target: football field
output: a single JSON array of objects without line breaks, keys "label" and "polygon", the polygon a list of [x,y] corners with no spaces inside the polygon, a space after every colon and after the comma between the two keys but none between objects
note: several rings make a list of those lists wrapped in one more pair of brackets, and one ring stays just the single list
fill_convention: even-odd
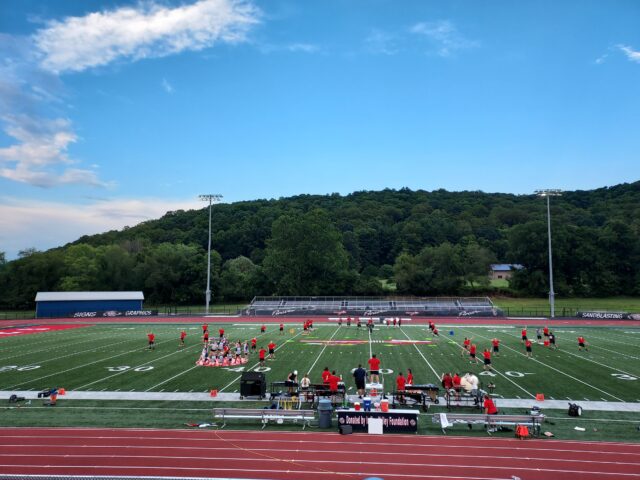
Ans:
[{"label": "football field", "polygon": [[[200,324],[99,324],[75,325],[71,328],[44,325],[0,330],[0,391],[37,391],[56,386],[70,391],[119,392],[208,392],[213,389],[227,393],[239,392],[240,374],[245,371],[264,371],[268,382],[283,381],[291,370],[297,370],[300,377],[307,372],[313,383],[321,383],[320,372],[326,367],[344,377],[348,393],[356,393],[351,371],[361,363],[367,369],[367,361],[373,353],[380,358],[385,392],[394,391],[396,374],[412,369],[416,384],[438,383],[443,372],[476,373],[484,386],[494,382],[497,398],[532,399],[541,392],[547,399],[583,401],[640,402],[640,329],[632,327],[560,327],[552,329],[560,349],[553,350],[534,343],[533,358],[527,358],[520,337],[520,326],[440,325],[440,338],[434,338],[425,325],[404,325],[398,328],[377,325],[372,334],[362,327],[317,323],[313,332],[303,333],[300,322],[285,324],[284,336],[280,334],[276,325],[269,323],[266,334],[260,334],[260,323],[209,323],[212,339],[221,325],[230,341],[258,338],[258,349],[272,341],[277,345],[276,358],[260,368],[255,353],[251,354],[249,362],[241,366],[215,367],[196,366],[202,347]],[[478,357],[482,359],[482,349],[490,347],[492,337],[500,339],[500,355],[492,357],[494,370],[485,372],[482,363],[472,364],[460,347],[465,336],[478,346]],[[156,348],[151,352],[147,347],[147,334],[151,330],[156,336]],[[578,351],[577,338],[580,334],[587,339],[589,351]],[[182,328],[187,332],[186,345],[179,347],[179,335]],[[529,324],[529,338],[535,339],[535,326]]]}]

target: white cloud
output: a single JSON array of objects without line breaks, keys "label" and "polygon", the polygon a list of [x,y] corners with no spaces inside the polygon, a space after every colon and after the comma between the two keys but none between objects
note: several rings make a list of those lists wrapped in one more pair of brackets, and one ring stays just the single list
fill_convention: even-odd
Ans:
[{"label": "white cloud", "polygon": [[478,42],[465,38],[457,29],[453,23],[447,20],[441,20],[432,22],[421,22],[412,26],[409,31],[414,34],[424,37],[432,43],[436,50],[436,54],[443,57],[448,57],[459,51],[479,46]]},{"label": "white cloud", "polygon": [[608,54],[604,54],[600,56],[593,62],[598,65],[599,65],[604,63],[608,57]]},{"label": "white cloud", "polygon": [[632,47],[625,45],[617,45],[618,48],[626,55],[629,60],[638,63],[640,63],[640,51],[635,51]]},{"label": "white cloud", "polygon": [[135,7],[122,7],[117,9],[91,13],[82,17],[68,17],[60,21],[50,21],[46,28],[39,30],[34,37],[35,45],[42,56],[40,64],[45,70],[56,73],[81,71],[94,67],[105,65],[119,59],[138,60],[144,58],[160,57],[188,50],[199,50],[209,47],[218,42],[235,43],[244,41],[248,30],[259,21],[260,11],[250,3],[237,0],[200,0],[193,4],[170,8],[152,2],[142,3]]},{"label": "white cloud", "polygon": [[203,204],[196,199],[180,200],[172,200],[151,198],[94,200],[85,206],[67,203],[9,198],[0,198],[0,251],[7,251],[7,258],[14,259],[20,250],[31,247],[44,250],[76,240],[81,236],[99,233],[128,226],[133,226],[143,221],[159,218],[169,211],[203,208]]},{"label": "white cloud", "polygon": [[277,52],[305,53],[309,54],[321,52],[321,49],[318,45],[307,43],[274,44],[270,43],[263,43],[258,45],[259,51],[264,54],[269,54]]},{"label": "white cloud", "polygon": [[376,54],[393,55],[398,53],[397,40],[396,36],[378,29],[374,29],[365,40],[366,47],[369,52]]},{"label": "white cloud", "polygon": [[67,184],[87,184],[97,186],[105,186],[93,171],[75,168],[59,167],[75,163],[67,154],[68,147],[77,141],[77,137],[71,128],[70,120],[59,118],[50,120],[21,114],[22,115],[8,115],[2,118],[5,124],[5,133],[16,140],[16,144],[0,149],[0,176],[15,181],[42,187],[48,187]]},{"label": "white cloud", "polygon": [[173,94],[175,90],[173,86],[164,78],[162,79],[161,85],[166,92],[170,94]]}]

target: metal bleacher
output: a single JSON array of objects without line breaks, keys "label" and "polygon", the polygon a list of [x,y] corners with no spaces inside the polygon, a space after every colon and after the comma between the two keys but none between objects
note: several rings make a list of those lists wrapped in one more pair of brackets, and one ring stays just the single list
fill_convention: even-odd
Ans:
[{"label": "metal bleacher", "polygon": [[245,311],[245,315],[270,315],[274,316],[301,315],[324,315],[397,316],[413,315],[426,316],[432,315],[451,316],[501,316],[502,312],[496,308],[488,297],[430,297],[426,298],[406,297],[389,298],[381,297],[255,297]]}]

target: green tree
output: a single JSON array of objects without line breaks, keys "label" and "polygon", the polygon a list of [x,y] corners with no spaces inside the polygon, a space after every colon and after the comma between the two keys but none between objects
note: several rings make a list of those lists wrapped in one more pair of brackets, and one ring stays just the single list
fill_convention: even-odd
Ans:
[{"label": "green tree", "polygon": [[272,238],[268,241],[264,265],[264,272],[274,288],[274,293],[284,295],[309,295],[340,294],[345,291],[348,271],[348,256],[341,240],[341,235],[332,224],[327,214],[322,210],[316,209],[302,215],[284,215],[275,221],[272,228]]},{"label": "green tree", "polygon": [[256,295],[260,282],[260,268],[253,263],[248,257],[240,256],[224,263],[222,270],[220,282],[221,284],[221,293],[225,299],[240,300],[249,300]]}]

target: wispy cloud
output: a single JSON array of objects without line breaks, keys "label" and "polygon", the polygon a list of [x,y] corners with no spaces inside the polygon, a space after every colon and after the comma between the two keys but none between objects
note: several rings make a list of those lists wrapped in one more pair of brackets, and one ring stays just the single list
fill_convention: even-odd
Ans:
[{"label": "wispy cloud", "polygon": [[608,58],[609,54],[603,54],[594,60],[594,63],[598,65],[599,65],[603,64],[606,60]]},{"label": "wispy cloud", "polygon": [[421,22],[414,25],[409,29],[410,33],[418,35],[428,40],[434,49],[436,54],[443,57],[448,57],[460,51],[480,46],[478,41],[468,39],[461,34],[453,23],[447,20],[439,20],[431,22]]},{"label": "wispy cloud", "polygon": [[635,50],[634,51],[632,47],[625,45],[620,44],[616,46],[627,56],[628,60],[638,63],[640,63],[640,51]]},{"label": "wispy cloud", "polygon": [[397,36],[393,34],[377,29],[373,29],[369,35],[365,39],[366,50],[373,54],[394,55],[399,51]]},{"label": "wispy cloud", "polygon": [[[93,234],[134,225],[147,220],[160,217],[168,211],[202,208],[202,204],[195,199],[170,200],[165,198],[117,199],[92,199],[89,203],[82,205],[59,202],[45,202],[14,198],[0,197],[0,244],[10,258],[14,258],[20,250],[31,247],[42,250],[61,245],[74,240],[83,235]],[[32,239],[29,244],[24,244],[24,238]]]},{"label": "wispy cloud", "polygon": [[164,77],[161,83],[162,88],[169,94],[173,94],[175,90],[174,91],[174,87],[165,79]]},{"label": "wispy cloud", "polygon": [[321,52],[321,47],[315,44],[300,42],[302,43],[286,43],[282,44],[266,43],[261,43],[257,44],[257,47],[261,53],[266,54],[281,52],[301,53],[312,54]]},{"label": "wispy cloud", "polygon": [[62,118],[58,118],[51,120],[31,117],[26,114],[16,116],[6,116],[1,119],[5,122],[5,133],[19,142],[7,148],[0,148],[0,176],[8,179],[41,187],[49,187],[66,184],[86,184],[98,186],[106,186],[103,182],[99,181],[94,171],[82,169],[65,167],[74,163],[67,154],[68,146],[77,141],[77,137],[71,128],[69,120]]},{"label": "wispy cloud", "polygon": [[[106,65],[116,61],[136,61],[144,58],[159,57],[190,50],[200,50],[218,43],[237,43],[245,40],[248,30],[260,21],[261,11],[247,0],[202,0],[173,8],[152,0],[148,0],[133,6],[95,12],[79,17],[69,17],[48,22],[30,37],[0,34],[0,106],[2,129],[14,143],[0,148],[0,177],[44,188],[63,185],[78,184],[94,186],[112,185],[101,180],[93,169],[78,168],[79,161],[72,158],[68,151],[79,139],[65,113],[68,107],[59,75]],[[174,93],[174,87],[164,78],[161,85],[167,93]],[[300,43],[299,49],[310,48]]]},{"label": "wispy cloud", "polygon": [[211,46],[218,42],[235,43],[245,41],[248,29],[259,22],[260,11],[250,3],[236,0],[201,0],[193,4],[170,8],[151,2],[141,3],[134,7],[122,7],[117,9],[91,13],[82,17],[68,17],[60,21],[50,21],[45,28],[38,31],[33,38],[41,57],[40,64],[44,70],[56,73],[77,72],[111,63],[119,59],[137,60],[145,58],[165,56],[187,50],[200,50]]}]

